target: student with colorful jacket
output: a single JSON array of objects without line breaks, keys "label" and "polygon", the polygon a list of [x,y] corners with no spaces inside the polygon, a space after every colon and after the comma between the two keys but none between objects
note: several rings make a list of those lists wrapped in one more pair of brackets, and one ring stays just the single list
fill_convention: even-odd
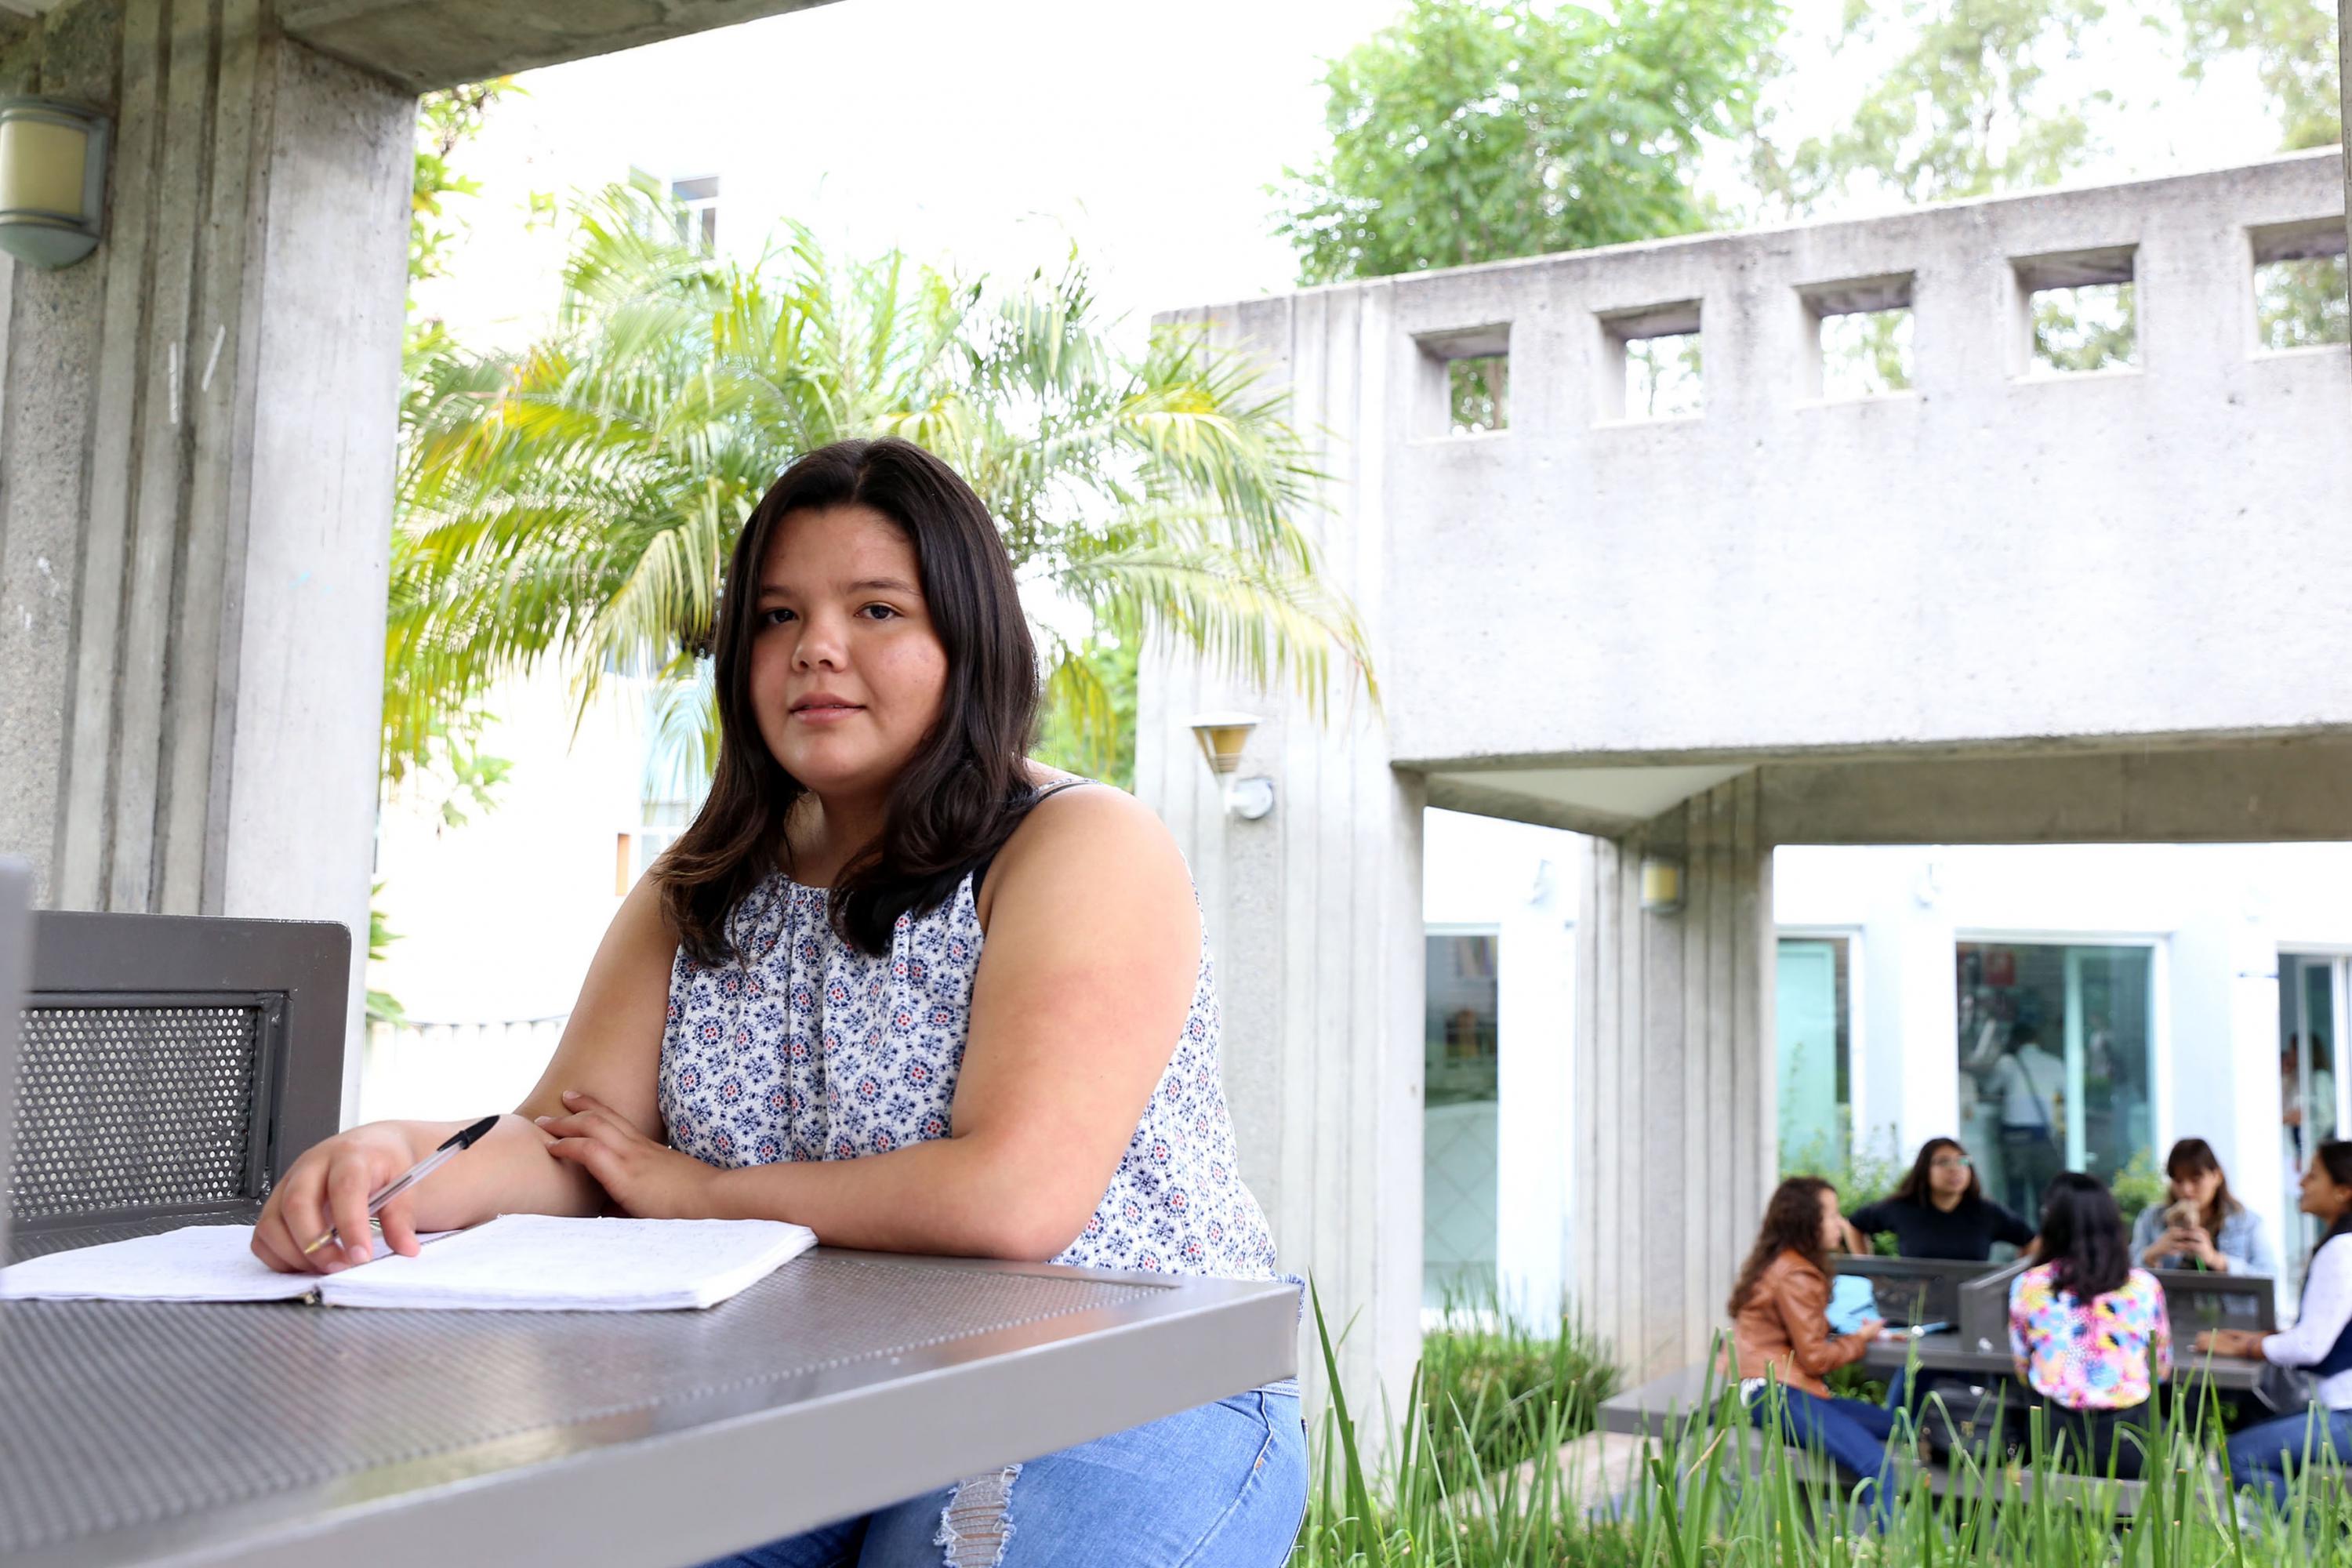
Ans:
[{"label": "student with colorful jacket", "polygon": [[2108,1189],[2095,1177],[2068,1171],[2052,1180],[2042,1210],[2037,1263],[2012,1280],[2010,1296],[2011,1342],[2018,1377],[2046,1403],[2050,1447],[2084,1462],[2096,1473],[2137,1479],[2147,1454],[2153,1388],[2172,1371],[2169,1321],[2161,1286],[2147,1270],[2133,1267],[2119,1208]]}]

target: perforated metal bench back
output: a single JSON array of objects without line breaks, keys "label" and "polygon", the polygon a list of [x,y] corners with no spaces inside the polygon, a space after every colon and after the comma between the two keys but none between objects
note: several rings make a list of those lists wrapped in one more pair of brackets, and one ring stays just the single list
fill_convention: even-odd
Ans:
[{"label": "perforated metal bench back", "polygon": [[20,1223],[213,1204],[260,1195],[266,1176],[268,1068],[283,1009],[273,998],[220,1001],[198,997],[43,1001],[25,1010],[16,1146],[8,1184],[8,1202]]},{"label": "perforated metal bench back", "polygon": [[42,1229],[229,1207],[259,1198],[292,1155],[334,1130],[340,1100],[350,938],[341,926],[315,923],[44,912],[34,916],[33,976],[25,1005],[6,1199],[19,1227]]}]

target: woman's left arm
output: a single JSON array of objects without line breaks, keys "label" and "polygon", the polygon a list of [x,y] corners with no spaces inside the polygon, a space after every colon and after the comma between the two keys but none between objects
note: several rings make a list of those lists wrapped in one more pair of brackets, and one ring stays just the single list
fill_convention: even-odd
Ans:
[{"label": "woman's left arm", "polygon": [[627,1213],[661,1217],[775,1218],[809,1226],[826,1245],[878,1250],[1045,1261],[1074,1241],[1099,1203],[1178,1043],[1197,980],[1202,927],[1187,869],[1167,829],[1137,800],[1105,786],[1071,790],[1038,806],[997,855],[986,879],[990,906],[948,1136],[861,1158],[717,1169],[654,1142],[585,1097],[566,1097],[571,1114],[546,1124],[560,1138],[586,1140],[574,1153]]}]

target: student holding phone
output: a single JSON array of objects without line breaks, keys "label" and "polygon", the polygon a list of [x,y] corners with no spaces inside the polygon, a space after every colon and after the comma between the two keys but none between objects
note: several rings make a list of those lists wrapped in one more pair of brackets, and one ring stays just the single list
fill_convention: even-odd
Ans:
[{"label": "student holding phone", "polygon": [[2131,1243],[2133,1257],[2148,1268],[2195,1268],[2274,1278],[2279,1262],[2260,1217],[2231,1195],[2225,1173],[2210,1144],[2201,1138],[2185,1138],[2175,1143],[2164,1165],[2169,1183],[2169,1202],[2144,1209],[2135,1222]]}]

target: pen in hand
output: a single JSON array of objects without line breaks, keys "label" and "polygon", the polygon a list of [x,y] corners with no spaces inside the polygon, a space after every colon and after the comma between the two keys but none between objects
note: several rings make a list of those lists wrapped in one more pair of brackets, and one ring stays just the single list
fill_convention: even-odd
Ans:
[{"label": "pen in hand", "polygon": [[[371,1220],[388,1204],[459,1152],[467,1148],[491,1130],[501,1118],[496,1114],[476,1121],[447,1139],[403,1174],[371,1194],[365,1207]],[[309,1257],[335,1237],[336,1230],[331,1226],[302,1248],[302,1256]]]}]

